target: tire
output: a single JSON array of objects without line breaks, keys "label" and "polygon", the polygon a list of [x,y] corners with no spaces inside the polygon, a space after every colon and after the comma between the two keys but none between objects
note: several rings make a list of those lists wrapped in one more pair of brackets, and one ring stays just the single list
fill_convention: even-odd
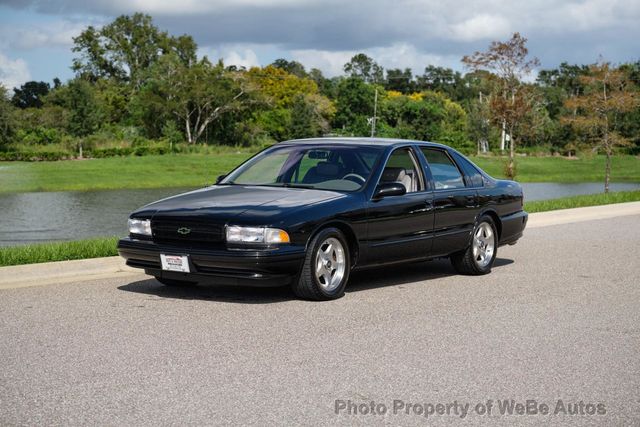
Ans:
[{"label": "tire", "polygon": [[351,266],[349,248],[344,234],[336,228],[326,228],[317,233],[312,239],[308,246],[303,266],[298,279],[292,285],[292,290],[299,298],[319,301],[336,299],[342,297],[348,280]]},{"label": "tire", "polygon": [[470,244],[465,250],[454,254],[450,256],[451,261],[456,271],[461,274],[470,275],[483,275],[490,272],[497,254],[498,242],[498,236],[496,227],[493,219],[489,216],[481,216],[474,228]]},{"label": "tire", "polygon": [[177,280],[167,279],[156,276],[154,276],[157,281],[166,286],[171,287],[184,287],[193,286],[194,284],[193,282],[181,281]]}]

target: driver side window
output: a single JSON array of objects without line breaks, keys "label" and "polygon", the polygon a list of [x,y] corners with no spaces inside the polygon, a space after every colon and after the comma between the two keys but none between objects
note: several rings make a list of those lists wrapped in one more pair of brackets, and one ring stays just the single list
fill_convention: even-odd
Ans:
[{"label": "driver side window", "polygon": [[404,185],[408,193],[416,192],[424,190],[423,179],[415,158],[410,148],[399,148],[394,151],[389,158],[381,176],[380,183],[387,183],[398,182]]}]

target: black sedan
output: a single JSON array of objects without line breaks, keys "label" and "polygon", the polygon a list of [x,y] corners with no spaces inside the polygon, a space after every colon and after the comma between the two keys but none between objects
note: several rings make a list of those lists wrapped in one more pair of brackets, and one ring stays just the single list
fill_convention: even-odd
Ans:
[{"label": "black sedan", "polygon": [[493,179],[456,150],[440,144],[415,141],[360,138],[324,138],[281,142],[259,153],[219,180],[215,185],[152,203],[132,213],[129,219],[129,237],[119,241],[118,250],[129,266],[141,268],[168,286],[198,283],[213,283],[229,285],[290,286],[298,297],[317,300],[333,299],[342,296],[352,270],[448,256],[459,273],[477,275],[491,271],[499,245],[514,244],[522,235],[529,215],[523,210],[523,190],[517,182]]}]

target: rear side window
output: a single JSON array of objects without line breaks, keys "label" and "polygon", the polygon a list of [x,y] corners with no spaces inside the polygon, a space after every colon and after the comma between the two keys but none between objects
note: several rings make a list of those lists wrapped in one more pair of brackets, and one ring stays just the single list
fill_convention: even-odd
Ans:
[{"label": "rear side window", "polygon": [[480,187],[484,186],[484,181],[481,174],[475,166],[464,157],[454,152],[453,155],[455,159],[458,164],[464,171],[469,181],[470,187]]},{"label": "rear side window", "polygon": [[462,188],[466,187],[462,175],[458,168],[444,151],[425,148],[421,148],[422,151],[428,163],[429,168],[433,177],[434,185],[436,190],[445,189]]}]

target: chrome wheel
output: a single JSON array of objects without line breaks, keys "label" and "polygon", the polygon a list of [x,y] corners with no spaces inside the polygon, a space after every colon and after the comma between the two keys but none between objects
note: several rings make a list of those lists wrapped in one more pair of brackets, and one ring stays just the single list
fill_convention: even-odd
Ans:
[{"label": "chrome wheel", "polygon": [[477,265],[482,268],[486,267],[491,261],[493,257],[495,249],[495,236],[491,225],[483,221],[478,227],[474,235],[472,250],[474,259]]},{"label": "chrome wheel", "polygon": [[345,252],[343,245],[339,240],[333,237],[328,237],[318,248],[315,261],[315,275],[318,282],[324,290],[330,292],[336,289],[340,284],[344,276],[346,267]]}]

